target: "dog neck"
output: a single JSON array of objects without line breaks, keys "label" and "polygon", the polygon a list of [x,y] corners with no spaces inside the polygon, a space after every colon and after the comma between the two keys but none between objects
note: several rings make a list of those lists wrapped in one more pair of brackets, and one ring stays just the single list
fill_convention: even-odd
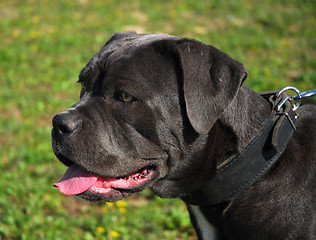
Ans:
[{"label": "dog neck", "polygon": [[[282,104],[282,112],[273,110],[270,115],[265,114],[269,108],[265,108],[263,102],[258,98],[252,97],[251,105],[261,106],[261,114],[255,114],[250,111],[249,105],[245,108],[238,108],[241,105],[232,105],[238,110],[234,112],[228,112],[232,117],[228,119],[222,118],[212,129],[210,136],[213,147],[212,155],[210,160],[217,163],[217,174],[210,181],[206,181],[200,189],[189,196],[183,198],[185,202],[195,205],[212,205],[227,201],[232,198],[237,194],[245,190],[260,179],[278,160],[282,154],[290,140],[295,130],[295,125],[297,116],[290,102],[278,97],[274,99],[275,94],[266,94],[265,97],[269,97],[269,100],[273,106]],[[237,98],[242,99],[242,103],[246,103],[247,99],[243,99],[242,92]],[[246,111],[251,112],[247,115],[247,119],[243,119],[244,115],[241,113]],[[228,157],[222,158],[224,153]],[[245,139],[249,138],[245,145]],[[223,143],[223,139],[229,140]],[[238,150],[242,145],[242,151]],[[245,91],[250,91],[246,87]],[[235,119],[239,119],[238,123]],[[239,138],[235,136],[242,136]]]},{"label": "dog neck", "polygon": [[[240,172],[240,168],[246,166],[248,174],[253,172],[257,175],[258,170],[262,169],[261,162],[259,162],[258,168],[250,169],[253,165],[245,165],[249,159],[253,159],[254,153],[257,154],[257,148],[250,148],[250,143],[257,143],[253,146],[258,146],[260,151],[262,144],[266,143],[265,137],[268,136],[273,125],[270,124],[271,120],[271,105],[258,94],[254,92],[246,86],[244,86],[231,104],[226,110],[218,121],[217,120],[210,132],[208,141],[209,147],[208,161],[215,162],[217,166],[226,164],[229,159],[238,159],[242,151],[246,159],[237,161],[237,172],[233,167],[233,174]],[[185,202],[196,205],[209,205],[223,198],[221,190],[218,193],[217,189],[225,189],[229,191],[224,191],[224,195],[230,194],[236,190],[235,188],[232,189],[225,186],[236,186],[227,182],[224,187],[221,181],[218,185],[214,179],[209,178],[210,181],[206,181],[200,189],[191,195],[182,198]],[[250,182],[248,179],[240,178],[242,185],[237,185],[238,189],[242,186],[246,186],[243,181]],[[225,178],[227,181],[231,181],[231,171]],[[257,136],[263,137],[262,142],[253,141],[253,139],[261,139]],[[245,152],[245,149],[250,149],[248,156]],[[212,171],[208,176],[212,177],[214,172]],[[264,169],[269,169],[264,165]],[[263,161],[265,165],[267,161]],[[212,192],[212,196],[208,195]],[[240,167],[238,163],[241,162]],[[260,160],[263,158],[257,158]]]}]

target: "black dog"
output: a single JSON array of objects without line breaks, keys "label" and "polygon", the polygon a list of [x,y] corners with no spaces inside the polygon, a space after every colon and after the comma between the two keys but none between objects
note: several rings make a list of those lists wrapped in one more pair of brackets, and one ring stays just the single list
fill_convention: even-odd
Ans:
[{"label": "black dog", "polygon": [[115,34],[89,62],[80,74],[79,81],[82,85],[80,100],[70,108],[53,118],[52,142],[54,153],[69,168],[63,178],[55,185],[63,194],[76,195],[90,201],[116,201],[150,187],[158,196],[166,198],[182,198],[187,204],[192,222],[200,239],[316,239],[316,124],[316,107],[304,105],[294,112],[282,94],[259,95],[243,84],[248,74],[242,64],[215,48],[194,40],[166,35],[150,35],[127,32]]}]

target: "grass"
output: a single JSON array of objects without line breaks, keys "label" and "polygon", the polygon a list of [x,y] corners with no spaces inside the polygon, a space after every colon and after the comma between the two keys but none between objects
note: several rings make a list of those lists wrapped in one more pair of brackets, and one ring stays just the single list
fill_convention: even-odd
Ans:
[{"label": "grass", "polygon": [[103,203],[89,204],[72,197],[63,196],[57,190],[52,188],[52,184],[61,177],[65,169],[56,159],[51,150],[50,141],[51,119],[55,114],[70,106],[79,98],[79,87],[76,83],[80,70],[114,32],[126,30],[136,30],[140,32],[166,33],[194,38],[217,47],[244,63],[249,72],[248,85],[257,91],[276,90],[288,85],[296,86],[303,91],[316,87],[316,21],[315,14],[316,6],[313,1],[283,0],[252,1],[248,0],[240,1],[231,0],[219,1],[173,0],[147,1],[95,0],[66,1],[32,0],[27,1],[12,0],[0,2],[0,193],[0,239],[70,239],[121,239],[196,239],[184,205],[180,200],[160,199],[148,191],[114,204]]}]

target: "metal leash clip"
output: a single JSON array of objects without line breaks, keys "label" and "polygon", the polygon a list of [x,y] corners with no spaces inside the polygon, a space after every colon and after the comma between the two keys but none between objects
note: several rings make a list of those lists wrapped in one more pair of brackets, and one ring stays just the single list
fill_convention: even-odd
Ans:
[{"label": "metal leash clip", "polygon": [[[300,97],[301,98],[303,98],[312,97],[316,95],[316,89],[314,89],[312,90],[307,91],[300,93]],[[293,96],[294,100],[295,99],[299,98],[299,96],[297,95]]]},{"label": "metal leash clip", "polygon": [[[275,94],[276,98],[279,98],[285,92],[291,90],[289,91],[293,91],[297,94],[293,96],[286,95],[276,106],[276,109],[277,115],[285,115],[288,119],[290,123],[294,130],[296,130],[295,124],[294,123],[289,115],[289,111],[280,111],[283,109],[284,105],[287,101],[291,104],[292,108],[292,111],[295,112],[298,108],[300,105],[302,97],[303,98],[311,97],[316,95],[316,89],[311,90],[307,91],[301,93],[298,89],[292,86],[287,86],[282,89]],[[295,116],[296,120],[297,116]]]},{"label": "metal leash clip", "polygon": [[295,111],[296,111],[299,106],[300,106],[300,102],[301,98],[302,98],[301,93],[298,89],[292,86],[288,86],[283,88],[275,94],[277,98],[281,96],[281,94],[285,92],[286,91],[292,90],[292,91],[296,92],[297,95],[293,96],[295,97],[289,96],[287,96],[283,99],[280,102],[276,107],[276,111],[279,112],[284,104],[288,101],[290,102],[292,106],[292,110]]},{"label": "metal leash clip", "polygon": [[[287,86],[276,93],[276,98],[279,98],[285,92],[290,90],[295,92],[296,93],[295,98],[286,94],[284,98],[276,105],[276,109],[277,115],[285,115],[295,132],[296,128],[295,124],[295,120],[297,117],[295,113],[294,118],[293,120],[292,120],[289,114],[289,108],[292,108],[292,111],[295,112],[298,108],[300,105],[301,96],[301,92],[296,88],[291,86]],[[288,101],[290,103],[290,107],[289,105],[284,106]]]}]

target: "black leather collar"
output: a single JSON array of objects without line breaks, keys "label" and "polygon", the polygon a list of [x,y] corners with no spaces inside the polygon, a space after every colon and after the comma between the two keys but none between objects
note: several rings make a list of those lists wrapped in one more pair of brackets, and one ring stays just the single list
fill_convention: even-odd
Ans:
[{"label": "black leather collar", "polygon": [[181,197],[186,203],[194,205],[207,206],[212,205],[226,201],[232,198],[239,193],[248,188],[262,177],[278,160],[291,139],[295,129],[296,115],[292,108],[296,107],[289,101],[282,101],[289,96],[283,94],[271,93],[261,95],[272,104],[272,111],[271,116],[267,119],[264,127],[259,134],[248,143],[244,148],[241,153],[232,156],[217,167],[217,173],[211,180],[207,182],[198,190],[190,195]]}]

